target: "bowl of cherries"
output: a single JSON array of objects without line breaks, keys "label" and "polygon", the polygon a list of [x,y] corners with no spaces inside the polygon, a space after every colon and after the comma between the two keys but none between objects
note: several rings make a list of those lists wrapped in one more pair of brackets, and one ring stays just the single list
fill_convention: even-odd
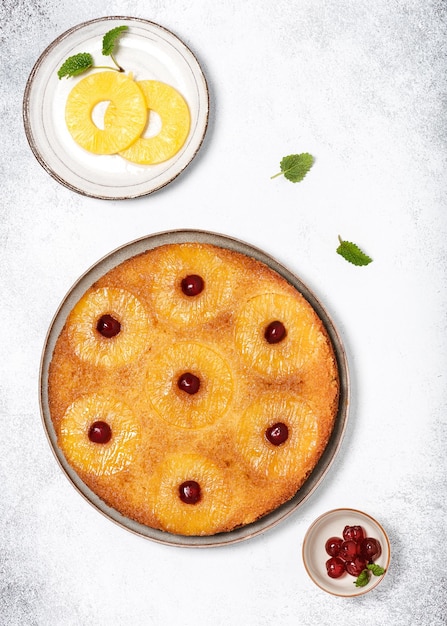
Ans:
[{"label": "bowl of cherries", "polygon": [[302,555],[305,568],[313,582],[325,591],[334,595],[349,597],[361,595],[370,591],[378,585],[385,575],[390,563],[390,545],[388,537],[382,526],[370,515],[354,509],[335,509],[324,514],[317,518],[308,529],[303,542]]}]

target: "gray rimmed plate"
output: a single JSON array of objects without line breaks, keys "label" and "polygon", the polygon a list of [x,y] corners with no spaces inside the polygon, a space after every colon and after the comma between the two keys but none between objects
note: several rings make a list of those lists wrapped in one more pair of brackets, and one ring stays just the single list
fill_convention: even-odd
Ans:
[{"label": "gray rimmed plate", "polygon": [[[191,162],[201,147],[208,126],[209,106],[209,94],[206,79],[195,55],[176,35],[160,25],[138,18],[116,16],[97,19],[77,25],[61,35],[46,48],[33,67],[26,85],[23,102],[23,115],[25,131],[30,146],[37,160],[54,179],[75,192],[102,199],[127,199],[147,195],[163,187],[175,179]],[[59,80],[56,72],[67,58],[81,52],[91,53],[96,65],[111,65],[110,58],[101,56],[102,38],[109,30],[122,25],[128,26],[128,30],[121,36],[116,56],[127,72],[132,72],[136,80],[156,80],[167,83],[178,90],[188,103],[191,116],[191,127],[186,142],[178,153],[166,162],[149,166],[141,166],[129,162],[118,155],[100,155],[90,154],[75,143],[68,131],[65,121],[65,102],[73,86],[86,75]]]},{"label": "gray rimmed plate", "polygon": [[[122,246],[101,259],[79,278],[64,298],[52,321],[45,341],[40,368],[40,404],[44,426],[52,449],[62,469],[73,485],[96,509],[121,526],[139,535],[164,544],[182,547],[214,547],[239,542],[253,537],[275,526],[299,508],[317,488],[328,471],[341,445],[348,418],[349,392],[349,376],[345,351],[340,337],[328,313],[316,297],[301,280],[267,253],[242,241],[220,234],[198,230],[175,230],[153,234]],[[106,504],[83,483],[68,463],[58,445],[48,405],[48,383],[49,367],[56,342],[73,307],[89,287],[110,270],[127,259],[164,244],[187,242],[208,243],[241,253],[261,261],[289,281],[311,304],[321,319],[333,344],[340,376],[340,390],[339,407],[334,429],[326,449],[317,465],[305,483],[291,500],[255,522],[227,533],[210,536],[180,536],[150,528],[124,516]]]}]

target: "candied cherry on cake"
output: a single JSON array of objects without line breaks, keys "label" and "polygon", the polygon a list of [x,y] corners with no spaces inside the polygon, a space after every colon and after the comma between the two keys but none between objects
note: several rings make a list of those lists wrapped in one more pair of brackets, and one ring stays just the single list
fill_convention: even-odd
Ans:
[{"label": "candied cherry on cake", "polygon": [[104,314],[98,319],[97,323],[96,328],[99,333],[106,338],[111,338],[117,336],[121,330],[121,325],[119,321],[110,314]]},{"label": "candied cherry on cake", "polygon": [[285,338],[287,333],[284,325],[280,320],[275,320],[268,324],[265,329],[264,334],[266,341],[270,344],[275,344],[281,342]]},{"label": "candied cherry on cake", "polygon": [[200,379],[195,375],[189,372],[185,372],[178,378],[177,385],[180,390],[192,395],[196,394],[200,388]]},{"label": "candied cherry on cake", "polygon": [[360,555],[367,560],[371,561],[380,556],[381,552],[381,547],[379,541],[374,538],[366,537],[360,543]]},{"label": "candied cherry on cake", "polygon": [[101,420],[99,420],[92,423],[89,430],[88,435],[89,439],[94,443],[100,444],[104,444],[109,442],[112,436],[112,432],[111,428],[108,423]]},{"label": "candied cherry on cake", "polygon": [[200,501],[201,497],[201,489],[199,483],[193,480],[189,480],[182,483],[179,487],[179,496],[182,501],[186,504],[195,504]]},{"label": "candied cherry on cake", "polygon": [[346,525],[343,531],[343,539],[346,541],[350,540],[354,541],[358,543],[364,539],[365,535],[362,527],[358,525]]},{"label": "candied cherry on cake", "polygon": [[282,422],[277,422],[271,426],[266,429],[265,434],[268,441],[273,445],[278,446],[283,444],[288,438],[288,426]]},{"label": "candied cherry on cake", "polygon": [[184,277],[181,282],[181,288],[183,293],[187,296],[193,297],[199,295],[203,291],[204,287],[204,282],[203,278],[199,275],[195,274],[191,274]]},{"label": "candied cherry on cake", "polygon": [[345,564],[343,560],[338,557],[332,557],[326,561],[326,568],[328,576],[332,578],[338,578],[342,576],[345,572]]},{"label": "candied cherry on cake", "polygon": [[338,556],[341,546],[343,542],[343,539],[339,537],[331,537],[326,541],[325,548],[327,554],[333,557]]}]

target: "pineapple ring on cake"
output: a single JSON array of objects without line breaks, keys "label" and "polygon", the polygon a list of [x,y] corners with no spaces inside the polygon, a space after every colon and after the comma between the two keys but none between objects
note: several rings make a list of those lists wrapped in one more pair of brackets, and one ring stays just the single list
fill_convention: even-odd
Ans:
[{"label": "pineapple ring on cake", "polygon": [[[138,299],[129,292],[123,289],[108,287],[90,290],[81,298],[72,311],[68,319],[68,336],[75,353],[81,360],[90,362],[96,366],[117,367],[124,365],[135,359],[147,348],[150,329],[149,319],[143,306]],[[108,322],[109,329],[105,328]]]},{"label": "pineapple ring on cake", "polygon": [[210,425],[222,417],[230,405],[233,395],[234,384],[230,365],[221,354],[207,346],[191,342],[179,342],[168,347],[156,355],[150,362],[148,367],[146,388],[148,397],[158,414],[169,423],[182,428],[199,428]]},{"label": "pineapple ring on cake", "polygon": [[233,293],[232,284],[233,275],[229,265],[212,250],[199,244],[184,243],[180,245],[169,245],[161,247],[155,252],[154,275],[156,279],[153,284],[152,291],[152,301],[159,318],[178,327],[202,324],[209,322],[218,316],[229,302]]},{"label": "pineapple ring on cake", "polygon": [[295,476],[302,476],[303,481],[314,465],[319,438],[318,417],[309,405],[297,396],[282,392],[261,396],[246,409],[238,423],[236,436],[239,452],[253,470],[269,479],[289,477],[293,481]]},{"label": "pineapple ring on cake", "polygon": [[[274,376],[283,377],[297,372],[309,360],[317,353],[321,341],[326,341],[319,325],[314,311],[306,301],[289,295],[276,293],[265,293],[254,297],[245,302],[237,313],[235,325],[235,343],[246,364],[264,376]],[[282,337],[277,334],[270,343],[267,337],[270,329],[275,327],[275,323],[281,329]]]},{"label": "pineapple ring on cake", "polygon": [[[161,129],[156,135],[148,137],[139,137],[128,149],[120,151],[120,155],[128,160],[141,165],[151,165],[163,162],[174,156],[184,144],[188,136],[190,128],[190,114],[188,106],[182,95],[173,86],[154,80],[145,80],[136,82],[145,97],[148,113],[149,124],[152,112],[158,113],[161,121]],[[110,116],[114,111],[113,105],[109,105],[105,113],[104,122],[106,128],[108,128]]]},{"label": "pineapple ring on cake", "polygon": [[[147,119],[147,108],[144,96],[134,80],[120,73],[106,71],[89,75],[78,82],[68,95],[65,111],[66,124],[73,139],[83,148],[93,153],[107,155],[114,154],[129,147],[143,132]],[[107,128],[101,129],[93,122],[92,115],[94,107],[102,102],[112,102],[114,106],[108,117]]]},{"label": "pineapple ring on cake", "polygon": [[135,454],[141,439],[141,429],[139,423],[130,408],[122,402],[109,397],[94,394],[80,397],[69,406],[62,418],[58,440],[59,445],[68,461],[79,472],[97,476],[109,476],[122,471],[134,460]]},{"label": "pineapple ring on cake", "polygon": [[177,534],[188,535],[209,535],[213,534],[225,526],[231,510],[231,490],[227,484],[224,474],[215,463],[199,454],[175,453],[166,456],[164,460],[158,465],[150,479],[150,492],[154,511],[164,530]]}]

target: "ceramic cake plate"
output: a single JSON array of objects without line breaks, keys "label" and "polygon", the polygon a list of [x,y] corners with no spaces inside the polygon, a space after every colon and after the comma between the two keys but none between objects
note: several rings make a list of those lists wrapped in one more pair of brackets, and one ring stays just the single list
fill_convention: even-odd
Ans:
[{"label": "ceramic cake plate", "polygon": [[[44,427],[53,451],[63,471],[74,486],[96,509],[121,526],[139,535],[161,543],[183,547],[214,547],[243,541],[270,529],[296,511],[313,493],[324,479],[340,447],[348,419],[349,391],[349,377],[345,351],[339,335],[328,313],[316,297],[302,281],[267,253],[242,241],[220,234],[197,230],[175,230],[153,234],[127,244],[115,250],[100,260],[78,279],[64,298],[50,326],[45,343],[41,362],[40,379],[40,402]],[[293,498],[272,512],[252,523],[229,532],[208,536],[181,536],[150,528],[124,516],[106,504],[85,485],[67,462],[58,444],[49,409],[48,394],[49,367],[57,340],[72,309],[88,288],[114,267],[128,259],[162,245],[186,242],[208,243],[241,253],[261,261],[282,276],[307,299],[321,319],[332,342],[339,370],[340,386],[339,405],[334,428],[328,444],[318,463],[306,481]]]}]

